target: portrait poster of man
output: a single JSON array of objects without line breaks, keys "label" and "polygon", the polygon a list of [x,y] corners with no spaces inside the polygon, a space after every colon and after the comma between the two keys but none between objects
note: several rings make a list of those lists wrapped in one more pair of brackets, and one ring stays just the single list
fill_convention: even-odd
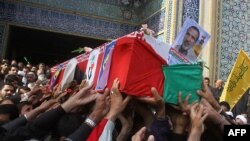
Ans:
[{"label": "portrait poster of man", "polygon": [[174,42],[169,52],[169,60],[168,64],[192,64],[197,62],[197,58],[200,54],[203,48],[207,42],[210,38],[210,35],[200,26],[192,19],[187,19],[184,23],[182,28],[180,32]]}]

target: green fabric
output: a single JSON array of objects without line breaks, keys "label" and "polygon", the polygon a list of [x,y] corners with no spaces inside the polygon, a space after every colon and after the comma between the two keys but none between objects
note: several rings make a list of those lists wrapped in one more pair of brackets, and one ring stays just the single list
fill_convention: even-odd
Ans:
[{"label": "green fabric", "polygon": [[178,95],[181,90],[182,94],[182,101],[184,101],[186,96],[191,93],[191,97],[189,99],[188,103],[190,104],[194,102],[195,101],[200,100],[200,98],[197,94],[197,90],[201,90],[202,82],[202,74],[203,70],[201,66],[197,64],[183,64],[179,65],[180,64],[177,65],[163,66],[163,71],[165,79],[163,96],[165,103],[168,103],[178,105]]}]

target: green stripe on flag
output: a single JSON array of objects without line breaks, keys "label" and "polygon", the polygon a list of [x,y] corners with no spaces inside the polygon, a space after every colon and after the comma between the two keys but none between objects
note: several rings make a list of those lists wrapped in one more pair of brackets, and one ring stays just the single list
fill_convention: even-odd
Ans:
[{"label": "green stripe on flag", "polygon": [[182,98],[183,102],[185,98],[188,94],[191,94],[191,97],[189,99],[188,103],[192,103],[195,101],[200,100],[200,98],[197,94],[197,90],[201,90],[202,86],[202,75],[203,69],[200,65],[196,64],[180,64],[176,65],[164,66],[162,67],[165,79],[163,96],[165,103],[168,103],[178,105],[178,95],[180,90],[182,93]]}]

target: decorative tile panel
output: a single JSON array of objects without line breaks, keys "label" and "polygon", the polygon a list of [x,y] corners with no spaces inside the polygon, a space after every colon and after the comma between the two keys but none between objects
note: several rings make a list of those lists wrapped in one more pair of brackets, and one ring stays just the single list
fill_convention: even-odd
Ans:
[{"label": "decorative tile panel", "polygon": [[195,20],[197,23],[199,20],[199,1],[201,0],[183,0],[183,22],[187,19],[185,18],[190,18]]},{"label": "decorative tile panel", "polygon": [[69,10],[78,11],[80,12],[86,0],[20,0],[22,1],[31,3],[36,4],[40,4],[53,7],[58,8],[66,9]]},{"label": "decorative tile panel", "polygon": [[249,18],[250,12],[250,2],[247,0],[231,1],[233,0],[223,0],[221,4],[222,8],[222,14],[221,12],[222,17],[219,17],[220,25],[219,29],[221,33],[220,46],[220,61],[220,75],[223,80],[226,80],[234,64],[240,49],[242,48],[245,51],[250,55],[250,16]]},{"label": "decorative tile panel", "polygon": [[[120,3],[119,0],[20,0],[24,2],[30,3],[36,6],[46,6],[55,9],[57,9],[65,11],[65,10],[75,12],[75,13],[86,14],[95,16],[105,18],[109,20],[115,19],[120,21],[127,22],[128,20],[123,18],[123,11],[122,13],[123,7]],[[138,17],[135,13],[134,16],[128,21],[134,23],[138,23],[141,18],[138,18]]]},{"label": "decorative tile panel", "polygon": [[171,30],[172,18],[172,11],[173,13],[172,6],[172,0],[168,0],[168,8],[169,6],[168,11],[168,15],[166,15],[168,20],[166,27],[167,27],[166,30],[168,30],[164,32],[166,32],[166,43],[170,43],[170,34]]},{"label": "decorative tile panel", "polygon": [[43,8],[37,8],[29,6],[19,3],[4,2],[0,2],[0,20],[10,23],[17,24],[25,25],[31,27],[41,28],[41,29],[57,31],[71,33],[79,35],[105,39],[113,39],[122,36],[131,32],[135,30],[135,27],[133,26],[121,23],[116,23],[103,20],[80,16],[81,15],[69,14],[50,10]]},{"label": "decorative tile panel", "polygon": [[165,11],[165,9],[162,10],[144,22],[148,24],[148,28],[149,27],[157,33],[158,32],[164,29],[165,12]]},{"label": "decorative tile panel", "polygon": [[93,0],[91,1],[96,1],[102,3],[108,4],[112,5],[121,6],[121,4],[120,0]]},{"label": "decorative tile panel", "polygon": [[218,34],[217,39],[217,43],[215,48],[216,54],[215,70],[215,79],[218,79],[220,74],[219,73],[220,69],[219,71],[219,67],[220,59],[219,61],[220,54],[221,40],[220,35],[221,37],[221,31],[220,33],[221,29],[221,26],[220,26],[222,19],[221,20],[221,15],[222,1],[218,1],[218,9],[217,24],[217,36]]},{"label": "decorative tile panel", "polygon": [[166,0],[152,0],[142,9],[143,11],[141,13],[140,17],[144,18],[143,19],[147,18],[153,14],[154,13],[161,9],[161,8],[166,6]]}]

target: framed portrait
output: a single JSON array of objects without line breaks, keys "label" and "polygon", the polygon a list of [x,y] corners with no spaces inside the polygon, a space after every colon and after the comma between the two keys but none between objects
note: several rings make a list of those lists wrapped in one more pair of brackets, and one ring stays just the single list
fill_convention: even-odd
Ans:
[{"label": "framed portrait", "polygon": [[198,59],[200,55],[202,50],[206,44],[209,39],[210,39],[210,35],[200,26],[192,19],[187,19],[184,23],[182,28],[178,35],[177,36],[169,52],[169,57],[168,64],[193,64],[197,62],[197,57]]}]

